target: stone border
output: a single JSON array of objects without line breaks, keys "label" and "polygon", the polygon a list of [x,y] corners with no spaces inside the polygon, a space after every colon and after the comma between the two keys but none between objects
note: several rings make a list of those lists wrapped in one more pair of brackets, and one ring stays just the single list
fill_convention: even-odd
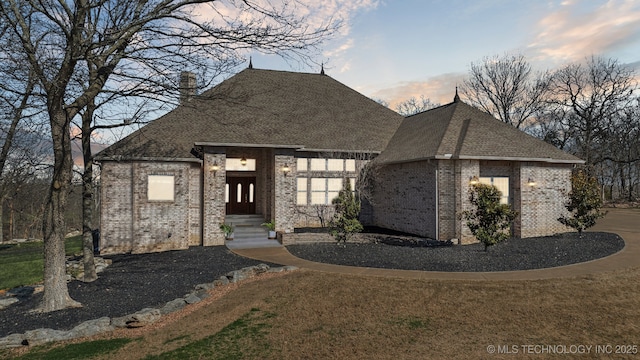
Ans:
[{"label": "stone border", "polygon": [[262,263],[257,265],[229,272],[210,283],[197,284],[195,290],[181,298],[177,298],[168,302],[160,308],[145,308],[135,313],[115,318],[104,317],[83,322],[69,330],[59,330],[44,328],[28,331],[23,334],[12,334],[0,339],[0,349],[5,349],[39,345],[51,342],[87,337],[114,330],[118,328],[137,328],[152,324],[157,321],[163,316],[180,310],[188,305],[197,303],[208,297],[208,290],[249,279],[264,273],[276,273],[297,270],[296,266],[271,267]]}]

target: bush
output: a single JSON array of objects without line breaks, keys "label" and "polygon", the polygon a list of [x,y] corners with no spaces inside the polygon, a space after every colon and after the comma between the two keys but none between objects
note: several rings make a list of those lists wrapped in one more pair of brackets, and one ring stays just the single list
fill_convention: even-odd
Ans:
[{"label": "bush", "polygon": [[600,196],[598,181],[593,177],[589,177],[584,171],[580,170],[573,174],[571,180],[572,186],[572,190],[568,195],[568,200],[565,206],[571,214],[570,216],[562,216],[557,220],[564,225],[577,230],[581,238],[582,231],[595,225],[597,219],[603,217],[607,213],[599,211],[602,205],[602,200]]},{"label": "bush", "polygon": [[469,193],[469,199],[471,203],[476,209],[463,212],[463,218],[467,221],[467,225],[473,234],[485,247],[485,252],[488,247],[496,244],[509,238],[510,234],[509,228],[517,213],[511,209],[510,205],[504,204],[500,204],[501,193],[494,185],[479,184],[471,185]]},{"label": "bush", "polygon": [[356,200],[349,181],[345,181],[345,185],[336,198],[331,201],[335,208],[335,213],[332,220],[330,222],[330,233],[336,239],[339,244],[342,241],[344,243],[350,239],[353,234],[361,232],[364,229],[358,218],[360,211],[360,203]]}]

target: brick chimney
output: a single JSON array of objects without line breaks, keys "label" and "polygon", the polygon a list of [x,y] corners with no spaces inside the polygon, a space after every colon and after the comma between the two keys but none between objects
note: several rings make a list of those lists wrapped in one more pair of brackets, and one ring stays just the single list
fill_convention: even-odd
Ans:
[{"label": "brick chimney", "polygon": [[180,82],[179,86],[180,96],[180,103],[182,104],[190,101],[192,97],[196,95],[196,76],[193,72],[183,71],[180,75]]}]

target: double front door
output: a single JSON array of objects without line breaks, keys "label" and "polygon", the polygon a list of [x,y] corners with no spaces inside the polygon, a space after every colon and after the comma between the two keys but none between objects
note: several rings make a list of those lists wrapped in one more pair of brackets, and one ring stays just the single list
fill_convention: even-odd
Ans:
[{"label": "double front door", "polygon": [[227,177],[227,186],[228,196],[226,206],[226,214],[255,214],[255,191],[256,177]]}]

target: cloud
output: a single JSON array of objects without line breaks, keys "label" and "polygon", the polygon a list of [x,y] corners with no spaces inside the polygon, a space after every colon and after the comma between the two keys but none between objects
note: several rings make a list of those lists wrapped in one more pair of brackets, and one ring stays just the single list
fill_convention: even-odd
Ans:
[{"label": "cloud", "polygon": [[536,60],[549,59],[558,62],[574,61],[582,59],[586,56],[603,54],[636,42],[640,36],[640,3],[634,0],[611,0],[600,6],[588,9],[583,9],[588,5],[583,2],[571,1],[564,1],[558,9],[552,12],[540,20],[537,25],[535,38],[529,45],[528,52],[532,52],[532,58]]},{"label": "cloud", "polygon": [[424,81],[409,81],[398,83],[389,87],[375,91],[371,94],[371,98],[382,99],[388,102],[390,108],[394,109],[399,103],[407,100],[412,97],[419,98],[423,96],[434,102],[442,104],[451,103],[455,94],[455,87],[462,82],[466,74],[462,73],[449,73],[432,77]]}]

